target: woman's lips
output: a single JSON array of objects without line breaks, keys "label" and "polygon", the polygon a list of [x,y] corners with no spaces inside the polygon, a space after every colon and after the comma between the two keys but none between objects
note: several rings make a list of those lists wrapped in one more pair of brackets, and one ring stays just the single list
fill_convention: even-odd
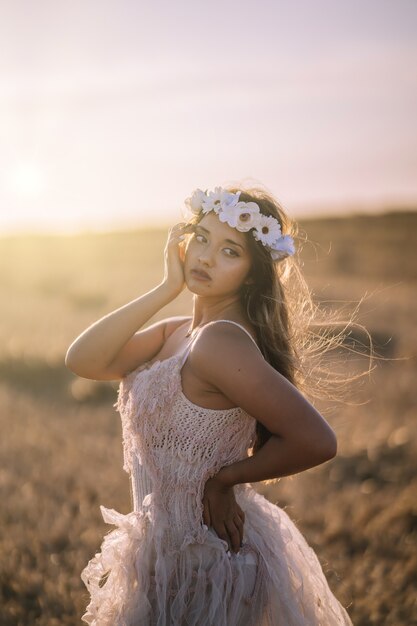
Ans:
[{"label": "woman's lips", "polygon": [[203,281],[211,280],[211,279],[208,275],[200,273],[198,270],[192,269],[190,273],[196,278],[200,280],[205,280]]}]

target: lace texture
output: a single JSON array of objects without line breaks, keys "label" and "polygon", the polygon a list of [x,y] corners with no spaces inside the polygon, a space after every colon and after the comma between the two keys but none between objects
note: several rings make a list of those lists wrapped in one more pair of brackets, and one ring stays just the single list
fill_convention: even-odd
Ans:
[{"label": "lace texture", "polygon": [[81,620],[93,626],[331,626],[352,624],[346,611],[331,592],[317,556],[286,513],[259,494],[248,483],[234,486],[235,498],[245,513],[244,542],[239,554],[227,553],[228,544],[202,523],[204,483],[224,466],[245,458],[254,441],[256,420],[239,407],[219,410],[200,407],[186,398],[181,388],[181,369],[184,362],[183,355],[176,356],[137,368],[121,381],[116,405],[122,420],[124,468],[132,480],[134,511],[126,515],[100,505],[104,522],[117,526],[104,537],[100,550],[88,563],[80,575],[92,598]]}]

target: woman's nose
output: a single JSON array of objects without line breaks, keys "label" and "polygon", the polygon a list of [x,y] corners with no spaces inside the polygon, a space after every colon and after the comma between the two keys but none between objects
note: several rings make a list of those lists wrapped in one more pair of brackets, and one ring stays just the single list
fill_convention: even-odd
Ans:
[{"label": "woman's nose", "polygon": [[198,257],[198,261],[203,264],[210,265],[212,264],[212,256],[210,252],[206,250],[207,251],[202,252]]}]

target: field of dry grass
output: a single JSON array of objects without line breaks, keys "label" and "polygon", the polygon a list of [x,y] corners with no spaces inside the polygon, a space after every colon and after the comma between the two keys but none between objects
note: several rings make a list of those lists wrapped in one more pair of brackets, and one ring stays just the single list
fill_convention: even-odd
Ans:
[{"label": "field of dry grass", "polygon": [[[2,318],[0,329],[0,481],[2,500],[0,511],[0,623],[5,626],[20,625],[68,626],[78,624],[89,598],[79,573],[100,546],[103,535],[112,529],[102,521],[98,504],[126,513],[131,510],[129,480],[122,469],[121,424],[113,405],[118,384],[81,380],[66,369],[63,360],[68,345],[81,331],[98,318],[155,286],[162,279],[165,232],[152,231],[70,236],[17,236],[0,238],[0,290]],[[300,225],[314,243],[305,244],[302,255],[305,274],[316,299],[326,305],[358,300],[367,293],[358,318],[370,331],[381,354],[393,360],[378,363],[371,375],[354,388],[355,405],[319,405],[338,434],[338,457],[316,468],[279,481],[276,485],[255,484],[257,489],[288,512],[317,553],[333,591],[347,608],[355,626],[409,626],[417,621],[416,592],[417,566],[416,533],[417,524],[416,347],[417,212],[303,221]],[[172,314],[191,313],[191,295],[185,292],[150,322]],[[367,361],[362,357],[349,358],[344,368],[366,369]]]}]

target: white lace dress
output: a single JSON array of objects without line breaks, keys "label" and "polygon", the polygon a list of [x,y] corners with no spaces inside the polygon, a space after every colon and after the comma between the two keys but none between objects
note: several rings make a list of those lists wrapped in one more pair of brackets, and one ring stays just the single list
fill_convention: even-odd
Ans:
[{"label": "white lace dress", "polygon": [[99,552],[88,562],[81,575],[91,599],[81,620],[93,626],[320,626],[353,625],[347,612],[331,592],[317,556],[285,511],[259,494],[248,483],[234,486],[235,497],[245,514],[243,546],[238,554],[227,551],[227,543],[219,538],[213,529],[204,526],[202,500],[205,482],[223,467],[246,457],[255,437],[256,420],[239,407],[227,409],[207,409],[192,403],[182,392],[181,371],[190,349],[190,344],[184,353],[136,368],[120,382],[116,406],[121,416],[123,432],[124,468],[131,478],[134,510],[126,515],[100,505],[104,521],[117,527],[105,535]]}]

